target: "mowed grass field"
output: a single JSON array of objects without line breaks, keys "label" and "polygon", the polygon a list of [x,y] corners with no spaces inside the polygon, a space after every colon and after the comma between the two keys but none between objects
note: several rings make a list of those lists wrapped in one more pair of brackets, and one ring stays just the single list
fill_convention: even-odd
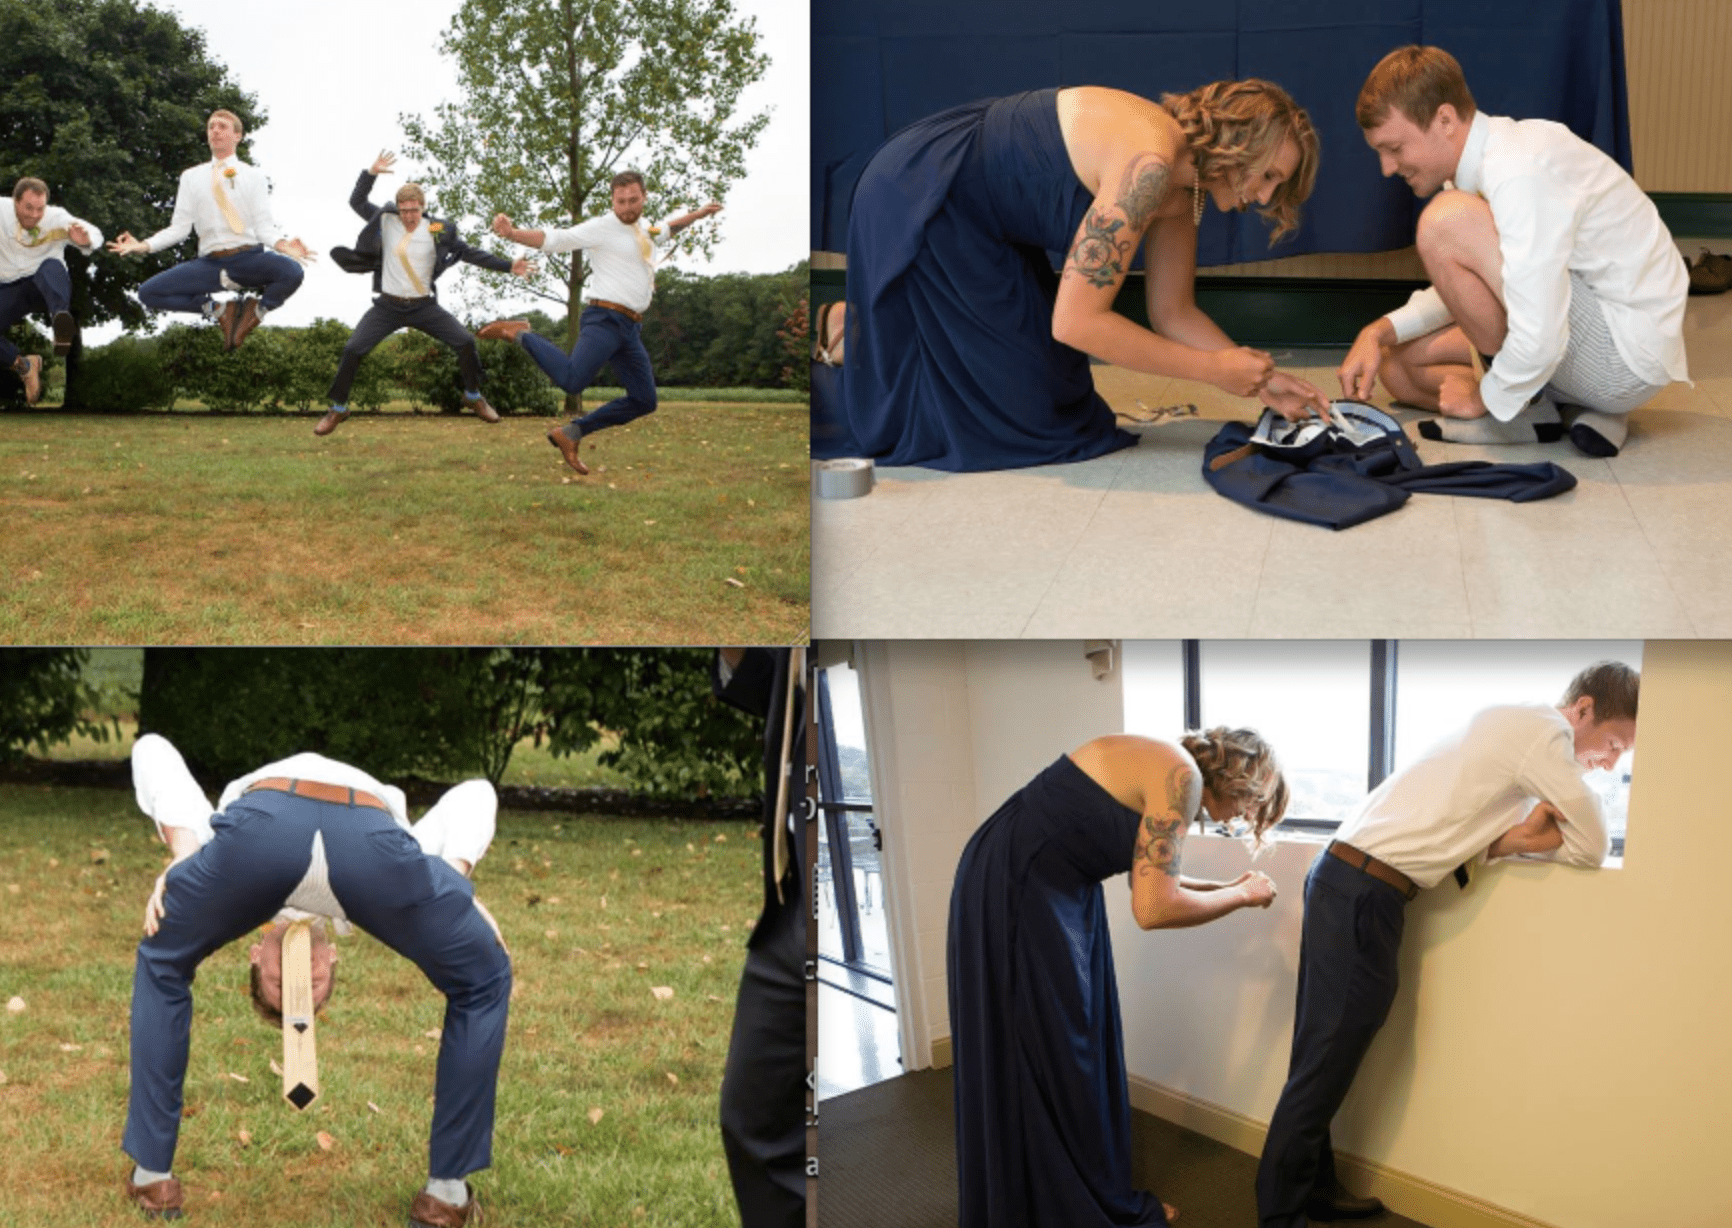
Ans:
[{"label": "mowed grass field", "polygon": [[0,435],[0,501],[8,530],[0,539],[0,642],[111,643],[687,643],[804,641],[809,623],[810,532],[807,409],[803,404],[681,403],[586,441],[587,479],[574,475],[544,438],[552,419],[508,417],[492,427],[471,417],[357,413],[329,438],[312,436],[316,414],[272,416],[18,414]]},{"label": "mowed grass field", "polygon": [[[512,949],[515,987],[499,1087],[493,1167],[473,1177],[491,1226],[737,1225],[715,1117],[744,947],[761,895],[755,825],[502,813],[494,847],[476,871],[477,894],[496,915]],[[119,1186],[132,1164],[119,1149],[127,1108],[131,978],[144,901],[167,856],[127,791],[0,785],[0,1003],[18,998],[24,1009],[0,1011],[0,1222],[49,1228],[134,1223]],[[317,1028],[322,1098],[303,1114],[281,1101],[281,1034],[256,1019],[245,997],[245,941],[221,949],[200,968],[176,1174],[186,1183],[188,1222],[201,1227],[347,1228],[404,1224],[410,1199],[424,1181],[442,998],[411,964],[359,931],[339,943],[338,987]]]}]

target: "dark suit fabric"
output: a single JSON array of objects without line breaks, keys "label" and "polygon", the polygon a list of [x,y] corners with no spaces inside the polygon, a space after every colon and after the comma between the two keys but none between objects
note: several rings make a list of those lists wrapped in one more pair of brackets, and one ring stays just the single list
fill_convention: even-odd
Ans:
[{"label": "dark suit fabric", "polygon": [[[798,818],[804,796],[806,697],[798,679],[790,679],[791,653],[788,649],[750,649],[725,684],[718,671],[712,680],[719,699],[765,720],[763,764],[765,782],[763,848],[764,908],[750,938],[721,1093],[720,1114],[724,1145],[744,1228],[799,1228],[805,1221],[805,1091],[806,996],[803,971],[809,903],[803,892],[805,823]],[[782,899],[777,898],[772,835],[780,773],[783,724],[788,685],[796,685],[795,726],[788,783],[791,812],[797,817],[790,842],[790,868],[781,881]]]}]

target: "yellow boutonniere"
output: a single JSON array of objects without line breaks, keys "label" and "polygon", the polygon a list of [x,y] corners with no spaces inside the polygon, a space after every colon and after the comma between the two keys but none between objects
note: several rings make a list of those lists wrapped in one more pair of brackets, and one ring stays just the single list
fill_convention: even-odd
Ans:
[{"label": "yellow boutonniere", "polygon": [[234,188],[234,183],[237,173],[235,167],[226,168],[223,172],[224,177],[228,180],[228,185],[233,192]]},{"label": "yellow boutonniere", "polygon": [[442,232],[443,228],[443,223],[437,222],[433,222],[429,224],[429,233],[436,235]]},{"label": "yellow boutonniere", "polygon": [[662,228],[657,226],[651,226],[647,228],[647,233],[653,237],[662,233]]}]

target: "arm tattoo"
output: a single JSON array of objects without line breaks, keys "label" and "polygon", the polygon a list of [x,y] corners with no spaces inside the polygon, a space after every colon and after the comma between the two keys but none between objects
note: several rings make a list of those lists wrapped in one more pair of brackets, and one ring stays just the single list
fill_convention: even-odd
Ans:
[{"label": "arm tattoo", "polygon": [[1143,154],[1132,160],[1121,179],[1115,203],[1108,205],[1098,200],[1085,217],[1080,232],[1070,252],[1065,274],[1075,271],[1092,286],[1100,288],[1113,286],[1125,277],[1138,239],[1145,231],[1165,196],[1170,168],[1153,154]]},{"label": "arm tattoo", "polygon": [[1110,210],[1096,205],[1084,218],[1080,234],[1071,250],[1065,271],[1067,276],[1073,269],[1095,287],[1111,287],[1123,278],[1134,246],[1130,238],[1119,237],[1125,225],[1123,218],[1110,216]]},{"label": "arm tattoo", "polygon": [[1119,201],[1134,231],[1141,232],[1146,228],[1161,204],[1166,193],[1170,167],[1153,154],[1142,154],[1133,159],[1127,166],[1119,187]]},{"label": "arm tattoo", "polygon": [[1176,812],[1145,815],[1141,825],[1133,857],[1133,866],[1138,877],[1158,872],[1175,879],[1179,877],[1181,847],[1185,823]]},{"label": "arm tattoo", "polygon": [[1167,785],[1168,807],[1183,818],[1187,825],[1199,816],[1202,789],[1198,774],[1181,765],[1176,765],[1169,774]]}]

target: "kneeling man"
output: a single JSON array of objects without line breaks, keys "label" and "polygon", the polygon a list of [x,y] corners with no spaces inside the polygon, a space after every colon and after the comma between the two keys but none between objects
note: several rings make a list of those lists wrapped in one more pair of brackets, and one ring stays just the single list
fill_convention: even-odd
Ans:
[{"label": "kneeling man", "polygon": [[1410,46],[1391,52],[1373,70],[1360,92],[1356,116],[1386,175],[1400,174],[1420,198],[1435,195],[1417,224],[1417,247],[1434,285],[1414,294],[1408,304],[1362,328],[1339,373],[1345,396],[1368,400],[1380,372],[1391,395],[1445,416],[1419,425],[1424,436],[1468,443],[1528,443],[1558,438],[1566,428],[1574,445],[1593,457],[1614,457],[1626,440],[1626,416],[1674,380],[1688,380],[1682,327],[1689,282],[1683,259],[1651,200],[1613,160],[1557,122],[1488,116],[1477,111],[1457,60],[1439,48]]}]

